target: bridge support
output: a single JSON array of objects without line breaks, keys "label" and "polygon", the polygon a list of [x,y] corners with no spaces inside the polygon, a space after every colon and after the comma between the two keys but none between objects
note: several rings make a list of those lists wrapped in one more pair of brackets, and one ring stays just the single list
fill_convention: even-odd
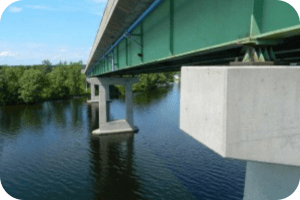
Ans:
[{"label": "bridge support", "polygon": [[94,84],[90,83],[91,91],[91,100],[87,101],[87,103],[98,103],[99,101],[99,96],[96,96],[95,92],[95,88],[96,84]]},{"label": "bridge support", "polygon": [[[93,134],[104,134],[121,133],[125,133],[136,132],[138,129],[134,126],[133,111],[132,87],[132,84],[138,82],[138,78],[95,78],[99,83],[99,129],[93,131]],[[125,98],[126,106],[125,119],[121,120],[113,121],[109,121],[108,117],[109,115],[109,109],[108,105],[109,99],[109,85],[125,85]]]},{"label": "bridge support", "polygon": [[288,197],[297,187],[300,177],[300,97],[300,68],[287,66],[238,66],[236,67],[183,67],[181,76],[180,128],[185,132],[217,153],[225,158],[237,159],[247,161],[246,178],[245,182],[244,199],[276,199]]}]

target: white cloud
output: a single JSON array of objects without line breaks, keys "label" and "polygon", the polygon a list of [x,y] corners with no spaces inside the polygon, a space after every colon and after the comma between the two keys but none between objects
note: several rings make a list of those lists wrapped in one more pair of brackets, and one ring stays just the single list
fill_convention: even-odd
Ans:
[{"label": "white cloud", "polygon": [[32,9],[43,10],[56,10],[53,8],[48,6],[40,5],[28,5],[30,6],[25,6]]},{"label": "white cloud", "polygon": [[12,12],[17,13],[22,11],[22,8],[20,7],[11,6],[10,8],[10,12]]},{"label": "white cloud", "polygon": [[64,48],[60,48],[59,51],[62,52],[66,52],[68,50]]},{"label": "white cloud", "polygon": [[58,45],[54,44],[38,43],[27,43],[29,42],[22,43],[16,42],[18,43],[13,43],[2,41],[0,39],[0,66],[5,64],[10,65],[25,65],[40,64],[43,60],[48,59],[54,64],[59,63],[59,61],[65,61],[70,62],[68,61],[76,62],[80,60],[86,61],[89,55],[89,47],[84,46],[82,47],[78,46]]},{"label": "white cloud", "polygon": [[1,52],[0,55],[0,57],[6,57],[15,56],[15,54],[11,52]]}]

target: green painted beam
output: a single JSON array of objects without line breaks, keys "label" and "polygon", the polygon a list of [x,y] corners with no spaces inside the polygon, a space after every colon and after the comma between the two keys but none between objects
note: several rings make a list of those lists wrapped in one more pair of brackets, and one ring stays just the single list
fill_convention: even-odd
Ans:
[{"label": "green painted beam", "polygon": [[[133,34],[142,36],[132,36],[132,39],[140,42],[141,46],[135,44],[132,40],[126,39],[119,44],[115,50],[115,56],[116,70],[121,70],[139,67],[146,66],[152,63],[157,63],[185,57],[194,54],[205,52],[217,51],[224,48],[248,44],[257,45],[275,45],[283,42],[286,37],[300,35],[300,25],[297,13],[290,5],[284,2],[276,0],[164,0],[157,9],[148,16],[133,32]],[[111,72],[112,68],[111,64],[107,60],[101,62],[93,68],[91,75],[96,76],[102,75]],[[141,58],[138,54],[142,54]]]}]

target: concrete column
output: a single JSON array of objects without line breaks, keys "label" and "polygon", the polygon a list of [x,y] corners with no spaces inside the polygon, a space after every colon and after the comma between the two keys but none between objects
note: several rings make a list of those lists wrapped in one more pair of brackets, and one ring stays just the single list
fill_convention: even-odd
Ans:
[{"label": "concrete column", "polygon": [[91,99],[92,101],[95,100],[95,84],[90,84],[91,90]]},{"label": "concrete column", "polygon": [[133,105],[132,90],[132,86],[131,84],[127,84],[125,87],[125,93],[126,109],[126,119],[129,124],[133,126],[134,119],[133,118]]},{"label": "concrete column", "polygon": [[99,125],[107,123],[107,106],[106,95],[106,91],[108,86],[105,84],[100,84],[99,87]]},{"label": "concrete column", "polygon": [[244,200],[253,200],[251,199],[260,200],[278,200],[283,199],[290,196],[295,191],[298,186],[300,177],[300,167],[283,165],[254,162],[248,161],[247,163],[245,183],[244,194]]},{"label": "concrete column", "polygon": [[[138,82],[138,78],[99,78],[92,81],[96,82],[99,81],[99,129],[93,131],[93,134],[104,134],[119,133],[136,132],[138,129],[134,126],[133,117],[132,89],[131,88],[132,84]],[[108,107],[109,95],[109,85],[117,85],[115,84],[121,85],[125,85],[126,91],[125,97],[126,107],[126,119],[122,120],[112,121],[108,121],[109,111]]]},{"label": "concrete column", "polygon": [[[91,91],[91,100],[87,101],[87,103],[98,103],[99,101],[99,96],[96,96],[95,91],[95,85],[98,85],[94,83],[92,83],[94,84],[90,83]],[[90,79],[89,80],[90,82]]]},{"label": "concrete column", "polygon": [[105,87],[106,95],[106,101],[110,101],[110,96],[109,85],[107,85],[106,89]]}]

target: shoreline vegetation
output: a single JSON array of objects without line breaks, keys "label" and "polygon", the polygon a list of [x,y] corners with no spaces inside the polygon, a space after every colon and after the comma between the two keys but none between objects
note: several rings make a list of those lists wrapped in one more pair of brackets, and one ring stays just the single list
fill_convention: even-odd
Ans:
[{"label": "shoreline vegetation", "polygon": [[[46,101],[55,100],[59,100],[79,97],[90,95],[90,89],[86,90],[86,76],[80,72],[83,68],[82,61],[67,64],[67,62],[61,62],[53,67],[49,60],[44,60],[41,65],[25,66],[0,66],[0,106],[23,104],[33,104]],[[140,80],[139,83],[133,84],[133,92],[145,92],[150,91],[174,81],[174,75],[179,73],[177,72],[170,72],[166,73],[161,73],[141,74],[137,76]],[[118,85],[110,87],[110,89],[113,96],[124,96],[125,92],[124,86]]]},{"label": "shoreline vegetation", "polygon": [[[134,93],[139,92],[145,92],[157,89],[158,87],[167,86],[168,86],[168,83],[173,82],[174,82],[174,75],[179,73],[177,72],[167,72],[165,73],[157,73],[143,74],[139,74],[137,77],[139,78],[139,82],[132,85],[132,90]],[[123,96],[125,95],[125,87],[122,85],[115,85],[110,89],[112,93],[115,93],[115,91],[119,92],[120,95]]]},{"label": "shoreline vegetation", "polygon": [[81,61],[74,63],[60,62],[57,66],[52,66],[48,60],[44,60],[42,65],[26,66],[16,66],[12,67],[8,66],[0,66],[0,106],[22,104],[32,104],[50,100],[56,100],[68,98],[75,96],[87,95],[85,81],[85,75],[81,73],[82,63]]}]

